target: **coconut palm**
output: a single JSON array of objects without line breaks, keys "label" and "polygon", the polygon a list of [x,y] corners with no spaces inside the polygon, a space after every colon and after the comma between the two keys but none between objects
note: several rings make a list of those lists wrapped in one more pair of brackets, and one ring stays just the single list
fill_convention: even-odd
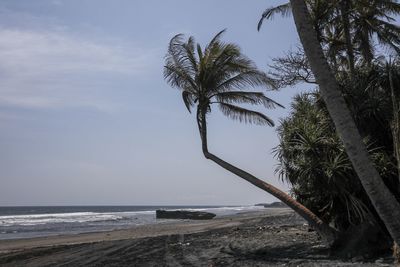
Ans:
[{"label": "coconut palm", "polygon": [[294,19],[299,36],[312,70],[315,76],[325,103],[338,133],[355,170],[365,190],[377,212],[384,223],[395,243],[400,244],[400,205],[385,185],[382,179],[369,158],[367,150],[364,144],[340,90],[339,85],[334,76],[326,59],[311,20],[307,5],[304,0],[290,0]]},{"label": "coconut palm", "polygon": [[218,106],[221,112],[229,118],[250,123],[273,126],[273,121],[262,113],[239,106],[237,104],[263,105],[267,108],[282,107],[278,103],[265,96],[263,92],[254,92],[247,89],[258,86],[273,87],[272,80],[264,73],[258,70],[252,61],[243,55],[237,45],[229,43],[223,43],[220,38],[224,31],[220,31],[203,50],[199,44],[195,44],[194,38],[190,36],[185,43],[180,33],[171,39],[165,61],[164,78],[171,86],[181,90],[183,100],[190,113],[194,107],[196,111],[196,118],[202,144],[202,151],[205,157],[211,160],[220,166],[281,200],[303,217],[331,244],[335,238],[335,230],[330,227],[309,210],[284,192],[243,170],[236,167],[213,154],[209,151],[207,141],[207,117],[211,111],[213,104]]},{"label": "coconut palm", "polygon": [[[331,19],[330,24],[341,32],[343,43],[343,47],[346,52],[348,69],[352,77],[355,72],[355,66],[358,54],[364,62],[370,65],[375,56],[375,50],[376,40],[382,46],[391,50],[398,54],[400,51],[400,28],[396,25],[392,23],[396,20],[392,17],[400,14],[400,4],[392,0],[336,0],[331,2],[335,6],[340,6],[336,9],[332,9]],[[315,18],[314,12],[311,11],[311,16]]]},{"label": "coconut palm", "polygon": [[[393,0],[336,0],[332,1],[320,0],[305,0],[309,10],[311,22],[317,34],[317,38],[327,53],[331,50],[332,39],[330,37],[330,33],[334,32],[338,40],[334,41],[336,54],[341,57],[344,50],[347,61],[347,68],[350,73],[350,77],[354,75],[357,59],[361,59],[365,62],[370,65],[376,53],[375,52],[376,40],[382,46],[391,50],[398,54],[400,53],[400,27],[392,23],[395,21],[394,17],[400,14],[400,4]],[[273,18],[274,15],[279,15],[288,16],[291,12],[291,4],[287,3],[276,7],[266,9],[262,15],[258,25],[258,30],[260,29],[264,20]],[[337,48],[338,43],[342,46],[341,53]],[[334,64],[336,60],[331,60]]]},{"label": "coconut palm", "polygon": [[338,29],[339,27],[343,33],[343,38],[347,55],[349,68],[351,76],[354,75],[354,71],[356,60],[356,53],[360,54],[361,58],[369,65],[370,65],[375,55],[375,39],[381,45],[388,48],[396,53],[400,52],[400,28],[396,25],[392,23],[396,20],[392,17],[400,14],[400,4],[392,0],[337,0],[337,5],[340,6],[335,15],[336,19],[332,20]]}]

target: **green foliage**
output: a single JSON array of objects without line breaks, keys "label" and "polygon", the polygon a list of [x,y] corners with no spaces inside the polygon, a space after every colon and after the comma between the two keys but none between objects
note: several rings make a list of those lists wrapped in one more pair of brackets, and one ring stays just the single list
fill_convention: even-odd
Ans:
[{"label": "green foliage", "polygon": [[[332,66],[336,70],[345,70],[347,57],[349,52],[346,42],[345,23],[348,24],[350,37],[347,41],[353,45],[354,54],[356,62],[360,65],[369,64],[378,56],[380,51],[376,47],[381,47],[386,48],[386,52],[393,52],[398,55],[400,51],[400,27],[394,23],[394,17],[400,15],[400,4],[393,0],[305,0],[310,12],[312,22],[316,31],[318,39],[323,47],[326,55]],[[291,9],[290,3],[289,3],[266,9],[261,16],[257,28],[260,29],[264,21],[272,18],[276,15],[289,16]]]},{"label": "green foliage", "polygon": [[349,161],[339,140],[334,131],[333,126],[325,110],[319,106],[319,96],[315,94],[303,94],[296,97],[293,104],[290,117],[282,121],[278,131],[280,143],[276,150],[276,155],[280,162],[278,169],[281,178],[286,180],[292,186],[291,190],[296,199],[309,208],[324,220],[333,223],[338,229],[348,226],[343,221],[356,223],[363,220],[369,211],[367,207],[357,198],[361,188]]},{"label": "green foliage", "polygon": [[[400,162],[400,68],[398,62],[391,64],[381,64],[376,58],[384,58],[391,54],[398,57],[400,50],[400,28],[394,22],[394,17],[400,14],[400,4],[393,0],[336,0],[332,1],[322,0],[305,0],[318,38],[322,46],[329,64],[341,86],[342,92],[359,130],[369,150],[369,154],[386,185],[400,202],[400,181],[399,176]],[[292,187],[292,193],[298,200],[322,218],[335,224],[338,229],[345,229],[351,224],[357,224],[371,216],[377,216],[360,184],[335,130],[334,126],[318,93],[318,92],[295,97],[290,116],[282,121],[278,131],[280,143],[275,151],[280,163],[278,170],[282,179],[286,180]],[[293,86],[300,82],[315,83],[304,52],[300,49],[289,53],[283,57],[274,59],[271,72],[279,87]],[[286,16],[290,13],[290,3],[265,10],[258,24],[258,30],[264,21],[278,14]]]},{"label": "green foliage", "polygon": [[[298,200],[326,221],[332,222],[339,229],[345,229],[351,224],[358,224],[370,216],[375,216],[374,209],[371,205],[363,189],[336,133],[334,126],[320,97],[318,92],[297,95],[293,102],[291,115],[282,121],[278,129],[280,144],[274,149],[280,164],[277,170],[281,178],[290,184],[292,193]],[[341,79],[342,89],[348,105],[352,111],[357,124],[367,146],[371,157],[385,183],[399,200],[398,179],[391,137],[390,125],[393,117],[390,102],[390,91],[388,77],[385,66],[377,64],[372,68],[364,68],[357,71],[356,79],[357,83],[352,87],[346,75]],[[392,69],[394,77],[400,78],[400,68]],[[400,92],[400,84],[396,84],[396,91]]]}]

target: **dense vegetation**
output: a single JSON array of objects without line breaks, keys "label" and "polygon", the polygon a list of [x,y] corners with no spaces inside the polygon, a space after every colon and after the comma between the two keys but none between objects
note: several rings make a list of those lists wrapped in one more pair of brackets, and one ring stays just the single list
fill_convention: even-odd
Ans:
[{"label": "dense vegetation", "polygon": [[[236,44],[224,43],[220,40],[222,32],[216,35],[204,49],[190,37],[185,42],[180,34],[171,39],[163,75],[168,83],[182,91],[182,98],[190,113],[194,107],[204,156],[232,173],[277,197],[303,217],[331,244],[346,243],[356,243],[351,231],[357,227],[365,232],[353,232],[360,236],[374,237],[373,241],[381,247],[382,241],[391,239],[396,247],[400,242],[400,182],[399,178],[400,154],[400,65],[398,59],[400,48],[400,27],[395,24],[394,16],[400,14],[400,4],[391,0],[292,0],[288,3],[265,10],[258,24],[259,31],[265,19],[270,19],[277,14],[287,16],[292,13],[302,45],[296,51],[289,51],[285,57],[272,60],[270,76],[258,70],[250,60],[244,56]],[[296,96],[293,102],[291,115],[282,121],[278,129],[280,143],[274,151],[280,162],[278,172],[291,186],[292,197],[282,191],[210,153],[207,142],[207,118],[214,103],[227,117],[250,123],[273,126],[272,120],[262,113],[238,106],[237,104],[263,105],[268,108],[280,105],[261,93],[247,90],[259,86],[282,89],[303,82],[311,85],[310,92]],[[371,240],[365,240],[366,247]]]},{"label": "dense vegetation", "polygon": [[289,15],[292,9],[302,45],[298,50],[289,52],[286,57],[274,59],[271,65],[273,74],[280,87],[293,86],[300,82],[319,85],[315,92],[297,96],[294,100],[291,116],[282,121],[278,131],[281,141],[275,152],[281,164],[278,170],[282,178],[290,183],[294,197],[342,233],[359,225],[371,224],[385,232],[396,242],[400,242],[399,199],[399,96],[398,80],[399,74],[398,56],[400,40],[400,28],[396,25],[393,16],[400,14],[400,6],[396,1],[308,0],[291,0],[290,3],[265,10],[259,23],[259,29],[265,19],[271,18],[274,14]]},{"label": "dense vegetation", "polygon": [[[302,203],[323,219],[334,224],[337,229],[344,230],[351,225],[359,224],[375,215],[374,210],[357,177],[355,172],[342,144],[335,131],[334,125],[318,92],[302,94],[295,97],[292,104],[292,111],[289,117],[283,120],[278,128],[280,143],[275,151],[280,163],[278,170],[282,178],[291,185],[293,195]],[[399,181],[398,177],[392,136],[393,114],[391,99],[391,90],[386,66],[378,64],[371,68],[357,70],[356,81],[353,87],[347,79],[342,79],[342,89],[348,104],[354,115],[355,120],[374,163],[385,183],[398,200],[400,200]],[[393,79],[398,79],[398,70],[391,65]],[[399,91],[399,83],[394,83],[395,91]]]}]

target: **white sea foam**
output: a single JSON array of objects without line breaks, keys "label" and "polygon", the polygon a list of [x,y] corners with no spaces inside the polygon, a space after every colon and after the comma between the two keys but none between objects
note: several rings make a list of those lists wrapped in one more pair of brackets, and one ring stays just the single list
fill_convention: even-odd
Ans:
[{"label": "white sea foam", "polygon": [[[23,226],[27,226],[46,225],[62,223],[112,223],[114,222],[120,224],[143,224],[155,222],[155,210],[146,210],[142,211],[107,212],[80,212],[62,213],[40,214],[18,215],[14,215],[0,216],[0,229],[3,227],[16,226],[14,227]],[[253,206],[238,206],[234,207],[230,206],[231,207],[220,207],[198,208],[194,207],[190,208],[179,208],[182,209],[196,211],[207,211],[215,213],[218,216],[239,213],[259,209],[263,209],[263,207]]]},{"label": "white sea foam", "polygon": [[124,217],[115,213],[106,213],[84,212],[75,212],[73,213],[66,213],[44,214],[20,215],[4,216],[0,216],[0,226],[10,226],[19,225],[24,226],[45,224],[52,223],[77,223],[94,222],[103,221],[118,220]]}]

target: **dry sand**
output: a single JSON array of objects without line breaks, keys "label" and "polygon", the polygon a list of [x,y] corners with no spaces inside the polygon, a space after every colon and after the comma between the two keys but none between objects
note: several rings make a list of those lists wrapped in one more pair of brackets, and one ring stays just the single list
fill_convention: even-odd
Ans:
[{"label": "dry sand", "polygon": [[388,255],[363,262],[359,259],[344,260],[329,256],[329,249],[325,247],[315,232],[310,232],[304,221],[288,209],[267,209],[263,212],[249,213],[206,221],[184,221],[136,227],[131,229],[106,232],[16,240],[6,240],[0,241],[0,266],[392,266],[392,258]]}]

